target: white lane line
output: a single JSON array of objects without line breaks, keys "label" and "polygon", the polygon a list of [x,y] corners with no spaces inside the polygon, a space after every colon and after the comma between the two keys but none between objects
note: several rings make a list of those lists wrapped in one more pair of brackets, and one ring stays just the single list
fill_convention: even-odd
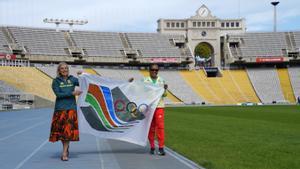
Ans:
[{"label": "white lane line", "polygon": [[2,141],[14,136],[15,136],[24,132],[31,129],[36,127],[47,122],[48,121],[44,121],[39,123],[38,123],[29,127],[19,131],[11,134],[5,137],[1,138],[0,137],[0,141]]},{"label": "white lane line", "polygon": [[48,142],[48,139],[47,139],[38,147],[28,156],[21,162],[15,167],[15,169],[19,169],[20,168],[32,157]]},{"label": "white lane line", "polygon": [[[179,154],[167,147],[164,148],[168,156],[169,155],[170,155],[185,165],[192,169],[206,169],[198,165],[194,162],[190,160]],[[156,146],[158,146],[157,141],[156,144],[155,142]]]},{"label": "white lane line", "polygon": [[[6,128],[10,128],[8,127],[19,125],[19,124],[7,122],[8,123],[0,123],[4,125],[0,125],[0,129]],[[43,118],[44,117],[36,117],[34,118],[22,119],[18,119],[19,121],[24,122],[28,121],[35,120]]]},{"label": "white lane line", "polygon": [[99,156],[101,168],[99,169],[104,169],[104,161],[101,154],[100,149],[101,151],[100,147],[100,143],[98,142],[100,142],[98,138],[96,136],[96,143],[98,152],[98,156]]},{"label": "white lane line", "polygon": [[[97,141],[97,146],[99,153],[100,160],[102,169],[106,168],[107,169],[121,169],[117,160],[115,156],[114,157],[114,152],[112,152],[112,148],[111,147],[107,139],[99,138]],[[101,154],[101,151],[106,152],[111,152],[111,153],[109,153]]]},{"label": "white lane line", "polygon": [[3,121],[18,121],[16,120],[24,121],[37,119],[44,118],[44,116],[39,116],[41,117],[26,118],[21,117],[17,119],[12,119],[12,117],[8,118],[10,119],[0,120],[1,123],[3,123]]},{"label": "white lane line", "polygon": [[184,157],[173,151],[166,147],[165,148],[166,152],[173,157],[179,161],[187,166],[192,169],[206,169],[200,166],[188,159],[187,159]]}]

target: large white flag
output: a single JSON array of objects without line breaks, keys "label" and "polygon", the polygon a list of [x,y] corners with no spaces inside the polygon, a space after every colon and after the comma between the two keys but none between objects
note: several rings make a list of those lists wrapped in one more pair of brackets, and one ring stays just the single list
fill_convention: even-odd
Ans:
[{"label": "large white flag", "polygon": [[79,130],[83,133],[88,133],[103,138],[114,139],[121,140],[144,146],[147,144],[147,137],[154,111],[164,91],[162,87],[144,83],[139,80],[137,80],[131,83],[124,81],[115,80],[95,75],[87,74],[81,74],[79,78],[80,87],[83,92],[79,97],[77,106],[79,122]]}]

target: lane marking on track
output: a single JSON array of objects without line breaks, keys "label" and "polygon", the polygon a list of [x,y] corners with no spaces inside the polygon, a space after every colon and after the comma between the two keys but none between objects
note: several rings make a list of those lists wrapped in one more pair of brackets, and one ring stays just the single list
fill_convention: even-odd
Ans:
[{"label": "lane marking on track", "polygon": [[38,147],[29,155],[14,168],[17,169],[18,169],[22,167],[26,162],[38,152],[48,141],[48,139],[47,139]]},{"label": "lane marking on track", "polygon": [[[166,151],[167,155],[170,155],[185,165],[192,169],[205,169],[194,162],[177,153],[171,149],[167,147],[164,147],[165,151]],[[158,146],[157,141],[156,144],[155,142],[156,146]]]},{"label": "lane marking on track", "polygon": [[99,141],[99,140],[96,136],[96,141],[97,149],[99,153],[98,154],[100,160],[101,166],[101,168],[99,169],[104,169],[104,160],[103,160],[100,150],[101,150],[100,146],[101,148]]},{"label": "lane marking on track", "polygon": [[[108,169],[121,169],[117,160],[114,154],[115,154],[112,150],[110,144],[107,139],[99,138],[95,140],[97,140],[97,148],[99,152],[99,155],[102,169],[104,169],[106,167]],[[111,153],[107,153],[101,154],[101,151],[106,152],[113,152]]]},{"label": "lane marking on track", "polygon": [[11,134],[2,138],[0,138],[0,141],[3,141],[7,139],[22,133],[27,131],[31,129],[41,125],[47,122],[48,121],[45,121],[38,123],[29,127],[19,131]]},{"label": "lane marking on track", "polygon": [[[9,128],[9,127],[19,125],[19,124],[7,122],[3,123],[1,122],[2,125],[0,125],[0,129]],[[18,119],[19,121],[24,122],[30,121],[33,120],[41,119],[44,117],[36,117],[34,118],[22,119]],[[10,121],[12,120],[8,120],[6,121]]]}]

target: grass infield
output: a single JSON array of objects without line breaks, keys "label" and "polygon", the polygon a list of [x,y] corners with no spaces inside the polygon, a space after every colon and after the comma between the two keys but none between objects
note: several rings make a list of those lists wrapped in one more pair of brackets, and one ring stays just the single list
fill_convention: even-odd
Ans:
[{"label": "grass infield", "polygon": [[300,168],[300,106],[241,106],[219,107],[180,107],[166,108],[165,117],[166,145],[181,154],[208,169],[295,169]]}]

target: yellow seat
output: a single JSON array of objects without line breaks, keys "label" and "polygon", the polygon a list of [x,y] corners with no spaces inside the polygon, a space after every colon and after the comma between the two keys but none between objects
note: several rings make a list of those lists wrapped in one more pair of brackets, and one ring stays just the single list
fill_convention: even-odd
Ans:
[{"label": "yellow seat", "polygon": [[51,88],[52,80],[51,78],[43,73],[37,69],[32,67],[11,67],[1,66],[0,69],[0,80],[5,81],[5,82],[26,93],[28,93],[39,96],[43,98],[48,100],[53,101],[55,100],[55,96]]},{"label": "yellow seat", "polygon": [[288,72],[288,69],[284,68],[279,68],[281,69],[277,69],[278,76],[280,81],[281,88],[285,98],[285,100],[289,101],[290,103],[294,103],[296,102],[293,90],[291,84]]}]

